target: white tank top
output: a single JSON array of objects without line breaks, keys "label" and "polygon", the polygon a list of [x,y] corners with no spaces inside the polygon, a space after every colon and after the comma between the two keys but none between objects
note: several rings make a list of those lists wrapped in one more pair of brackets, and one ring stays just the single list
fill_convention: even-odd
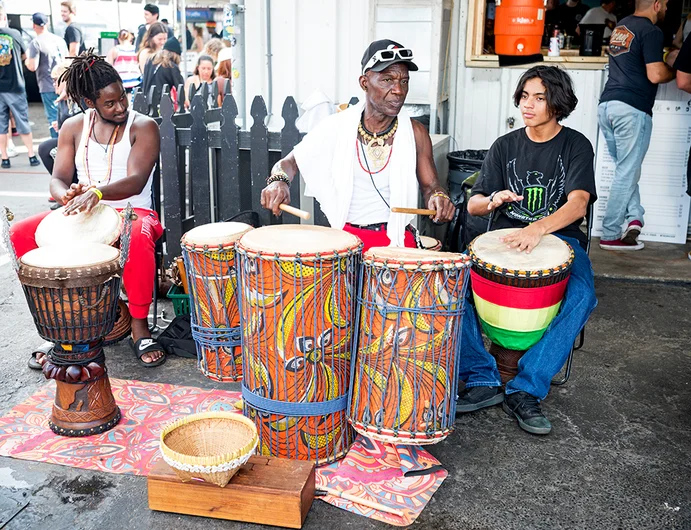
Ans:
[{"label": "white tank top", "polygon": [[[84,147],[89,131],[89,125],[94,109],[88,109],[84,114],[82,134],[75,158],[79,184],[103,186],[108,183],[112,184],[127,177],[127,163],[131,149],[130,134],[131,125],[137,112],[130,109],[123,136],[120,141],[115,144],[113,149],[111,177],[109,183],[107,178],[108,170],[108,161],[105,149],[105,145],[97,143],[93,138],[89,141],[88,158],[89,176],[84,163]],[[126,208],[128,201],[135,208],[152,209],[152,200],[151,196],[153,177],[153,170],[140,194],[121,200],[106,200],[100,201],[115,208]]]},{"label": "white tank top", "polygon": [[364,225],[388,222],[390,215],[390,209],[384,201],[390,204],[390,189],[389,184],[390,164],[388,164],[379,172],[370,176],[362,167],[367,168],[363,144],[358,140],[357,148],[354,152],[354,169],[353,192],[347,218],[348,223],[359,225]]}]

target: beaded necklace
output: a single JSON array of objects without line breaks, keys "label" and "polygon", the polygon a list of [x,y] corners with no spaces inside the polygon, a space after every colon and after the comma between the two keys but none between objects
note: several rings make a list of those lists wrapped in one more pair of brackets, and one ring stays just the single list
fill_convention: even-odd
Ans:
[{"label": "beaded necklace", "polygon": [[116,125],[109,139],[106,149],[107,170],[105,179],[103,180],[92,182],[92,180],[89,165],[88,150],[89,144],[92,134],[94,134],[94,129],[96,121],[96,111],[91,112],[88,134],[84,147],[83,158],[83,163],[88,181],[90,185],[108,185],[112,176],[112,165],[115,142],[120,128],[120,124]]},{"label": "beaded necklace", "polygon": [[363,139],[367,146],[362,150],[366,153],[366,157],[372,162],[373,169],[377,172],[381,171],[387,165],[390,158],[392,146],[384,143],[396,133],[398,125],[398,120],[397,116],[386,129],[380,133],[372,133],[365,128],[364,123],[364,111],[358,126],[358,130],[359,134]]}]

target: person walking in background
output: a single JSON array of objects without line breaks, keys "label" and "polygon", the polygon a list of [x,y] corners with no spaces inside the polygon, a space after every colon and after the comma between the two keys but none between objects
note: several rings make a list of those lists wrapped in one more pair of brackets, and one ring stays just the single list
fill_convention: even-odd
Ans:
[{"label": "person walking in background", "polygon": [[66,0],[61,3],[61,18],[67,25],[64,37],[68,50],[69,56],[74,57],[86,50],[83,37],[83,32],[80,26],[75,23],[76,13],[76,2],[73,0]]},{"label": "person walking in background", "polygon": [[189,108],[191,101],[191,88],[194,87],[197,91],[202,84],[203,83],[212,83],[216,76],[215,73],[213,60],[211,57],[202,55],[198,59],[193,75],[188,78],[185,85],[185,104],[186,108]]},{"label": "person walking in background", "polygon": [[204,49],[203,31],[202,27],[194,27],[195,32],[194,41],[191,48],[191,51],[200,52]]},{"label": "person walking in background", "polygon": [[22,67],[22,57],[25,53],[23,41],[19,32],[8,27],[8,21],[4,6],[0,5],[0,145],[1,167],[8,170],[11,166],[8,156],[7,148],[10,119],[10,110],[14,117],[17,130],[28,152],[30,165],[35,166],[40,165],[38,158],[34,155],[33,140],[28,118],[28,106],[25,88],[25,82]]},{"label": "person walking in background", "polygon": [[[142,42],[146,40],[144,38],[146,31],[150,29],[151,25],[159,21],[159,7],[153,4],[146,4],[144,7],[144,14],[145,24],[140,25],[138,28],[137,37],[135,43],[135,49],[139,52]],[[167,33],[167,39],[174,36],[172,28],[164,24],[163,26]]]},{"label": "person walking in background", "polygon": [[148,94],[151,87],[156,86],[152,101],[160,101],[161,93],[164,85],[168,84],[175,111],[177,111],[177,87],[184,83],[179,67],[182,51],[179,41],[176,38],[172,37],[166,41],[162,51],[156,53],[146,65],[143,73],[142,86],[144,93]]},{"label": "person walking in background", "polygon": [[159,22],[154,22],[146,32],[142,41],[141,45],[138,49],[137,58],[139,68],[143,75],[145,67],[150,58],[156,53],[161,50],[168,39],[169,38],[165,26]]},{"label": "person walking in background", "polygon": [[106,61],[113,66],[120,76],[126,91],[131,94],[136,87],[140,85],[141,81],[141,74],[138,63],[135,48],[132,42],[133,36],[128,30],[122,29],[118,35],[118,44],[109,51],[106,57]]},{"label": "person walking in background", "polygon": [[232,49],[228,47],[225,47],[220,50],[217,63],[215,67],[216,71],[216,81],[218,84],[218,106],[222,105],[225,93],[226,81],[228,81],[231,85],[231,93],[232,91]]},{"label": "person walking in background", "polygon": [[51,75],[53,68],[64,60],[69,55],[65,41],[47,30],[48,17],[41,13],[35,13],[32,17],[34,31],[37,36],[31,42],[28,48],[25,62],[26,68],[30,71],[35,72],[40,93],[49,127],[49,133],[52,138],[57,138],[57,131],[50,125],[57,120],[57,111],[56,100],[58,96],[55,91]]},{"label": "person walking in background", "polygon": [[663,32],[655,25],[664,19],[668,0],[637,0],[634,14],[622,19],[611,35],[609,53],[609,76],[598,105],[598,121],[615,167],[603,222],[600,244],[601,249],[618,251],[641,250],[645,245],[637,240],[642,230],[645,212],[640,201],[639,183],[642,163],[650,143],[652,128],[652,112],[658,85],[674,79],[675,73],[663,60]]}]

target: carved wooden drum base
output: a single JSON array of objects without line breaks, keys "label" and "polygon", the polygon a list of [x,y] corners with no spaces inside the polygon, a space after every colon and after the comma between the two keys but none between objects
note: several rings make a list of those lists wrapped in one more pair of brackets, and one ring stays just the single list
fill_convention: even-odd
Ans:
[{"label": "carved wooden drum base", "polygon": [[495,358],[498,370],[501,378],[502,384],[505,384],[516,376],[518,372],[518,362],[525,352],[527,350],[516,350],[505,348],[494,343],[491,343],[489,351]]},{"label": "carved wooden drum base", "polygon": [[49,425],[52,431],[58,435],[78,437],[102,433],[114,427],[119,421],[121,417],[120,409],[115,402],[107,374],[90,381],[77,383],[57,382],[56,393]]}]

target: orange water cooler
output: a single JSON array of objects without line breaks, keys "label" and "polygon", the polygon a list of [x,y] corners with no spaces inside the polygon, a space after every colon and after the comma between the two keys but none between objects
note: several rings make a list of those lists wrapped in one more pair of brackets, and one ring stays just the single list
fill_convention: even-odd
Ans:
[{"label": "orange water cooler", "polygon": [[524,56],[539,54],[544,30],[545,16],[545,0],[496,0],[495,31],[495,53],[499,55]]}]

